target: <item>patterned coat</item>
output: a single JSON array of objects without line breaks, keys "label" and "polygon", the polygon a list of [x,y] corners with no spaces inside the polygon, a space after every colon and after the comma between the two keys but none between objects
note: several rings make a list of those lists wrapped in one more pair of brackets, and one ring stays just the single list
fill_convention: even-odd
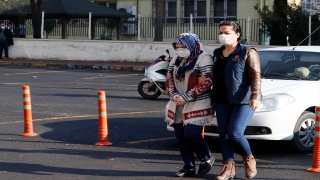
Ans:
[{"label": "patterned coat", "polygon": [[[204,53],[200,54],[198,58],[195,66],[193,70],[187,71],[185,73],[185,89],[187,89],[186,93],[180,94],[187,103],[184,105],[183,112],[183,120],[184,124],[195,124],[200,125],[211,124],[212,119],[211,96],[212,77],[213,61],[211,55]],[[177,85],[177,80],[175,75],[177,69],[174,63],[177,57],[176,55],[171,61],[168,68],[168,72],[166,78],[166,90],[170,98],[165,110],[165,114],[166,116],[165,121],[170,124],[174,123],[174,119],[175,115],[176,105],[173,101],[174,96],[179,94],[176,89]],[[201,75],[207,78],[199,84],[198,79]]]}]

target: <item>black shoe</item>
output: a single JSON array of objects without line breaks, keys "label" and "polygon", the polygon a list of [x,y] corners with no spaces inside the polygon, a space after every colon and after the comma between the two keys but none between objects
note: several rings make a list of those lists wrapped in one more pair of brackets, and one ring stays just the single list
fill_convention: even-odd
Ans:
[{"label": "black shoe", "polygon": [[185,169],[181,169],[179,172],[175,173],[175,176],[178,177],[186,177],[195,175],[195,169],[187,169],[183,168]]},{"label": "black shoe", "polygon": [[209,160],[210,161],[206,162],[208,161],[200,162],[199,171],[198,169],[198,174],[200,174],[200,175],[208,173],[210,171],[213,164],[215,160],[216,159],[212,156]]}]

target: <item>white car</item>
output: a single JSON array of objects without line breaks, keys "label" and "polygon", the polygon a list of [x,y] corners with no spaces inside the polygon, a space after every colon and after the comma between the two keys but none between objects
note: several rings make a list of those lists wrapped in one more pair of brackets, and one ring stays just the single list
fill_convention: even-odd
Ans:
[{"label": "white car", "polygon": [[[261,106],[256,112],[246,128],[245,135],[248,139],[267,140],[285,140],[292,141],[297,150],[302,151],[300,152],[313,150],[314,140],[315,118],[315,107],[320,105],[320,46],[301,46],[295,47],[286,46],[284,47],[278,47],[259,50],[259,54],[261,63],[262,83],[262,89],[263,99],[261,102]],[[215,125],[205,127],[205,136],[214,136],[218,137],[218,126],[215,120]],[[173,131],[172,126],[167,126],[168,130]]]}]

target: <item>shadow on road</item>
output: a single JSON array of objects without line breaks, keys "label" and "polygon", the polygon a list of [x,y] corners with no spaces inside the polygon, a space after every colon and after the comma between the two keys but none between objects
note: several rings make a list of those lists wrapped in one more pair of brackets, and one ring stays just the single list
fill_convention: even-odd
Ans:
[{"label": "shadow on road", "polygon": [[118,170],[112,170],[90,169],[69,168],[63,167],[65,168],[49,166],[39,164],[17,163],[0,162],[0,170],[2,171],[20,173],[30,174],[43,175],[54,175],[58,173],[65,174],[89,175],[100,176],[114,176],[112,177],[119,176],[136,176],[140,177],[147,176],[163,176],[167,174],[172,176],[172,172],[167,171],[161,173],[157,172],[143,171],[138,171],[132,170],[134,171]]}]

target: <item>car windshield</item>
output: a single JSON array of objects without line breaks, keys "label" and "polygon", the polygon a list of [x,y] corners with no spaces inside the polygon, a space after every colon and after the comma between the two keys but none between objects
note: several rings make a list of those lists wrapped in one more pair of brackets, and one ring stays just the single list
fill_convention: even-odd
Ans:
[{"label": "car windshield", "polygon": [[297,80],[320,80],[320,52],[302,52],[289,50],[287,51],[277,51],[272,50],[268,51],[259,51],[259,54],[261,66],[262,77],[266,79],[276,79]]}]

